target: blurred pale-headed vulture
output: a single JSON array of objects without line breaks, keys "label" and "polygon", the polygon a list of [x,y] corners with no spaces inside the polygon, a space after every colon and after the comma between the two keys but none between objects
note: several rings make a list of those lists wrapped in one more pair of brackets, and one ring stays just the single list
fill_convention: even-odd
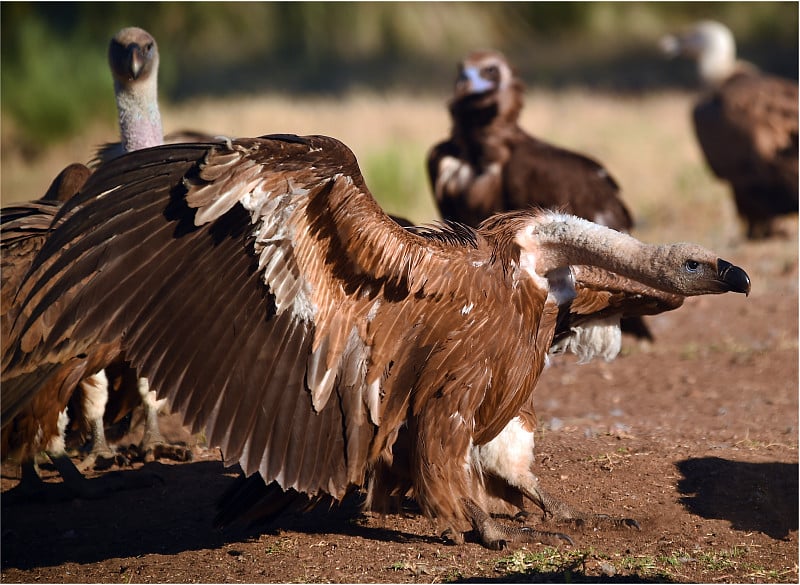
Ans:
[{"label": "blurred pale-headed vulture", "polygon": [[692,109],[695,133],[707,163],[716,176],[730,184],[738,215],[746,223],[746,236],[751,239],[770,237],[775,231],[775,219],[798,212],[798,86],[796,81],[764,73],[752,64],[737,60],[734,38],[730,30],[722,24],[714,21],[701,21],[684,34],[667,36],[661,39],[661,49],[670,56],[682,56],[696,60],[699,76],[706,90]]}]

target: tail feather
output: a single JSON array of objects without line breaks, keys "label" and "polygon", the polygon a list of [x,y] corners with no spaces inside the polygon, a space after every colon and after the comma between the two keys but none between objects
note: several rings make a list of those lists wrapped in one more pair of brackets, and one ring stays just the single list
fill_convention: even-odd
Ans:
[{"label": "tail feather", "polygon": [[221,528],[243,524],[249,527],[268,526],[288,511],[303,513],[324,503],[330,506],[336,501],[329,494],[321,494],[314,496],[299,492],[291,488],[284,490],[277,482],[265,483],[260,474],[255,473],[248,477],[242,473],[220,498],[217,504],[218,512],[214,521],[214,527]]}]

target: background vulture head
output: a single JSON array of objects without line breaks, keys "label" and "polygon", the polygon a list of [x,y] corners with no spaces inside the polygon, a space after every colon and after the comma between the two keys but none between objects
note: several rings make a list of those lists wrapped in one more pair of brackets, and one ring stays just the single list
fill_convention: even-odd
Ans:
[{"label": "background vulture head", "polygon": [[110,66],[114,79],[123,86],[135,80],[146,78],[158,71],[159,57],[157,45],[155,39],[143,29],[136,27],[128,27],[119,31],[111,40],[108,53]]},{"label": "background vulture head", "polygon": [[697,62],[700,75],[703,80],[709,82],[719,81],[730,73],[736,62],[735,40],[730,30],[724,25],[718,22],[706,20],[698,22],[690,29],[683,33],[662,37],[659,43],[662,52],[670,58],[679,57],[687,58]]},{"label": "background vulture head", "polygon": [[516,119],[522,106],[523,85],[502,53],[491,50],[479,50],[469,54],[459,63],[459,71],[455,84],[453,97],[451,101],[451,111],[455,114],[462,112],[474,112],[488,110]]}]

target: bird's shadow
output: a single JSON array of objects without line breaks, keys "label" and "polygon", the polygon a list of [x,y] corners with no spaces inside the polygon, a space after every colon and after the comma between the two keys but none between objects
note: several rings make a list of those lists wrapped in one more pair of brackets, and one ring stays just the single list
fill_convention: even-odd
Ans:
[{"label": "bird's shadow", "polygon": [[758,531],[777,539],[787,539],[789,532],[798,530],[798,464],[774,462],[756,463],[733,461],[716,457],[688,458],[675,464],[684,477],[678,483],[678,489],[682,493],[681,502],[689,511],[705,518],[728,520],[733,529],[744,531]]},{"label": "bird's shadow", "polygon": [[[213,527],[217,500],[235,480],[236,473],[218,461],[200,461],[178,465],[151,463],[139,468],[118,472],[131,477],[131,484],[148,486],[116,491],[100,499],[53,501],[22,501],[6,492],[0,498],[2,506],[2,568],[28,570],[40,567],[57,566],[66,562],[91,563],[113,558],[132,558],[148,554],[170,555],[186,551],[220,548],[233,543],[251,541],[265,530],[221,530]],[[350,508],[346,502],[340,508],[317,510],[305,515],[287,514],[275,522],[267,533],[282,529],[311,533],[333,533],[355,535],[371,540],[409,542],[443,541],[431,537],[359,524],[357,507]],[[139,481],[138,475],[160,477],[158,482]]]}]

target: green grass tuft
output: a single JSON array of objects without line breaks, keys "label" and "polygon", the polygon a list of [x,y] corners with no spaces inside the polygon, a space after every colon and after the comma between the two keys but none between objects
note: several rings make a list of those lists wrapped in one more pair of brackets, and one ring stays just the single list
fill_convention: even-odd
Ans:
[{"label": "green grass tuft", "polygon": [[104,45],[89,47],[49,35],[40,22],[31,20],[19,23],[26,29],[17,35],[18,43],[13,49],[18,58],[5,60],[3,65],[2,102],[3,115],[13,119],[18,135],[19,146],[24,152],[35,154],[77,133],[81,126],[101,115],[114,118],[113,85],[106,61]]}]

